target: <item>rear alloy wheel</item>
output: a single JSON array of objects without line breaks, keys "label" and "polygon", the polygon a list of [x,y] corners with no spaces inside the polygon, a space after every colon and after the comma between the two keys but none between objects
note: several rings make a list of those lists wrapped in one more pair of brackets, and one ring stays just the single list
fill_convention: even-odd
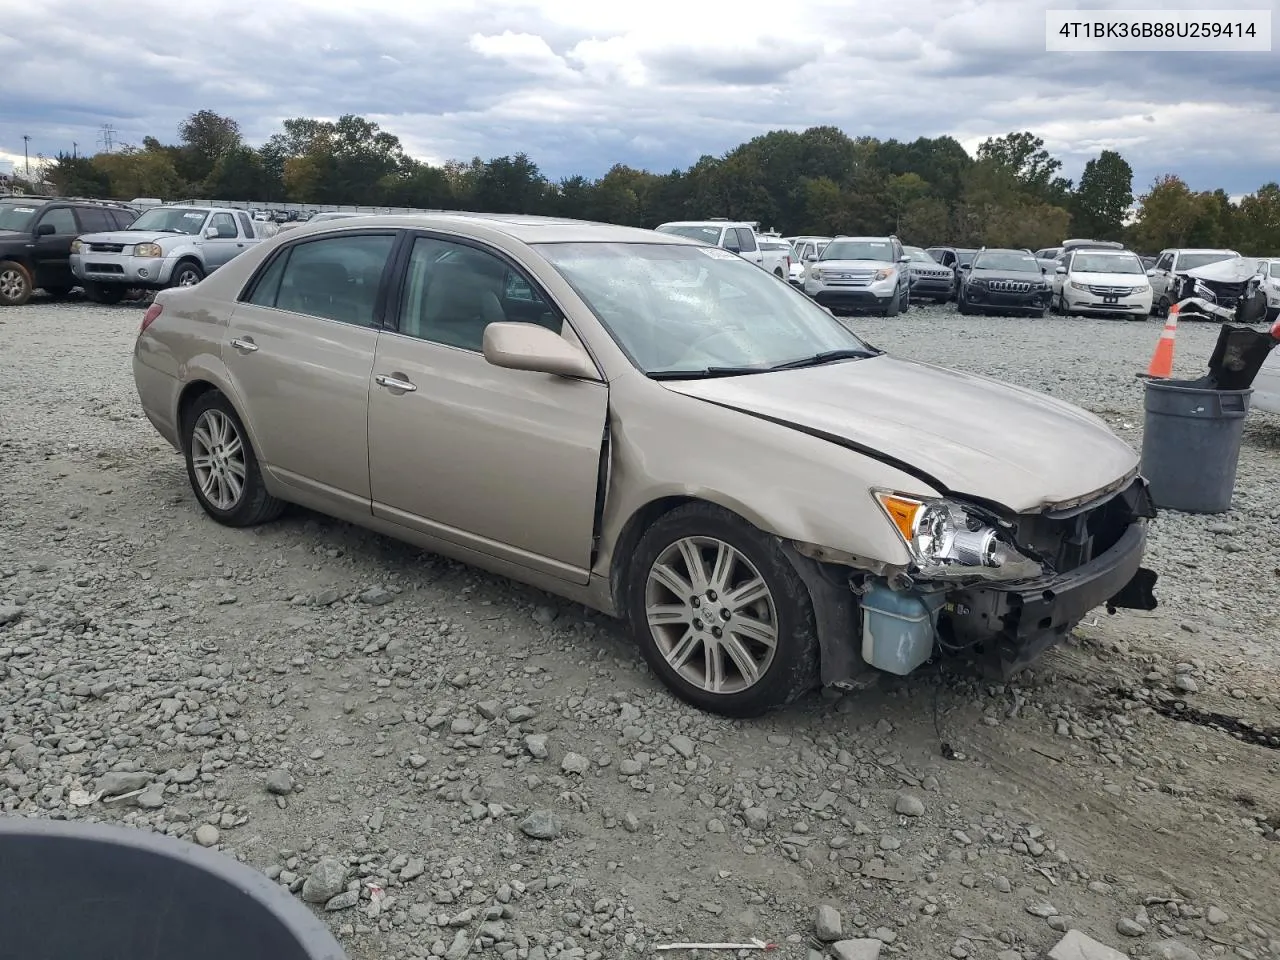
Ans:
[{"label": "rear alloy wheel", "polygon": [[665,684],[681,699],[701,709],[728,716],[752,717],[790,702],[816,686],[818,658],[815,619],[808,590],[777,541],[714,504],[696,503],[679,507],[656,522],[640,539],[629,570],[628,618],[648,663]]},{"label": "rear alloy wheel", "polygon": [[194,286],[204,279],[205,274],[196,262],[184,261],[176,266],[170,281],[169,287],[185,287]]},{"label": "rear alloy wheel", "polygon": [[21,306],[30,300],[33,290],[32,277],[25,267],[15,261],[0,261],[0,305],[9,306]]},{"label": "rear alloy wheel", "polygon": [[240,419],[225,397],[217,391],[210,391],[196,399],[184,417],[184,449],[191,486],[204,510],[216,521],[228,526],[241,527],[255,525],[276,518],[282,511],[285,504],[267,492],[256,457]]}]

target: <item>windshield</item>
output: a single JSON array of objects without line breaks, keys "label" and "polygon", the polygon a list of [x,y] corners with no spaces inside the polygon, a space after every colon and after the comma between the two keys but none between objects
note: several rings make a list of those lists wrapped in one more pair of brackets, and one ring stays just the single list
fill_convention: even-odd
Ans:
[{"label": "windshield", "polygon": [[832,316],[802,294],[753,264],[721,249],[670,244],[569,243],[533,245],[535,250],[549,261],[588,305],[635,365],[646,374],[713,374],[727,371],[750,373],[834,351],[877,353]]},{"label": "windshield", "polygon": [[921,248],[911,247],[906,247],[903,249],[912,262],[920,262],[937,265],[937,262],[930,255]]},{"label": "windshield", "polygon": [[713,245],[718,245],[722,227],[705,225],[693,225],[677,226],[665,225],[657,228],[656,232],[671,234],[697,240]]},{"label": "windshield", "polygon": [[971,250],[956,250],[957,264],[971,264],[977,251]]},{"label": "windshield", "polygon": [[37,211],[37,207],[33,205],[25,205],[21,203],[0,203],[0,230],[23,232],[29,231],[31,222]]},{"label": "windshield", "polygon": [[820,255],[822,260],[862,260],[884,262],[894,261],[892,245],[889,241],[869,240],[844,240],[838,239],[830,241]]},{"label": "windshield", "polygon": [[1139,274],[1145,274],[1145,269],[1141,263],[1136,257],[1099,254],[1076,254],[1072,262],[1072,271],[1086,273]]},{"label": "windshield", "polygon": [[1236,254],[1229,252],[1208,252],[1206,253],[1182,254],[1179,258],[1177,267],[1178,271],[1188,270],[1235,258]]},{"label": "windshield", "polygon": [[973,269],[978,270],[998,270],[1018,272],[1040,272],[1041,267],[1035,257],[1028,253],[1013,251],[984,251],[973,263]]},{"label": "windshield", "polygon": [[1271,262],[1269,265],[1269,275],[1274,278],[1280,278],[1280,262]]},{"label": "windshield", "polygon": [[154,208],[142,214],[129,228],[130,230],[178,233],[192,235],[198,234],[210,210],[204,209],[180,208]]}]

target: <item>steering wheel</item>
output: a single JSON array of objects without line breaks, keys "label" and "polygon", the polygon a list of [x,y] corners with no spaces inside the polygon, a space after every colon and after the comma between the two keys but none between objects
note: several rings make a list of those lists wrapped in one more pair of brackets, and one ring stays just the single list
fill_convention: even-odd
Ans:
[{"label": "steering wheel", "polygon": [[[705,358],[699,355],[702,346],[715,340],[728,337],[732,333],[741,331],[743,327],[719,327],[714,331],[695,340],[685,346],[685,353],[677,360],[677,365],[687,361],[704,362]],[[740,347],[736,352],[738,356],[717,355],[715,350],[710,351],[712,360],[720,359],[729,362],[738,362],[740,358]]]}]

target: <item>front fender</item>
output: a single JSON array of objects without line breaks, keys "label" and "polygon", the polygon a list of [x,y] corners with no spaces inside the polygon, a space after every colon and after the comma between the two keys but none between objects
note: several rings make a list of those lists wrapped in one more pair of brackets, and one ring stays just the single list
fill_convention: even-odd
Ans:
[{"label": "front fender", "polygon": [[172,277],[173,271],[177,264],[184,259],[195,259],[201,266],[201,270],[205,269],[202,251],[191,242],[181,242],[176,246],[170,249],[165,249],[164,260],[159,280],[166,285]]}]

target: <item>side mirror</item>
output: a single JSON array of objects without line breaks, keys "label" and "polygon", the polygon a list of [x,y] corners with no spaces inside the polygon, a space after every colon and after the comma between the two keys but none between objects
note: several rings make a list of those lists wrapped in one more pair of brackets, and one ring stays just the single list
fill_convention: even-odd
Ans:
[{"label": "side mirror", "polygon": [[911,260],[910,256],[903,256],[898,258],[897,262],[901,264],[908,264]]},{"label": "side mirror", "polygon": [[56,234],[56,226],[51,223],[41,223],[36,230],[36,236],[48,236]]},{"label": "side mirror", "polygon": [[1156,277],[1157,271],[1154,267],[1150,269],[1146,270],[1146,276],[1151,277]]},{"label": "side mirror", "polygon": [[1066,267],[1062,265],[1056,267],[1055,273],[1058,275],[1065,275],[1069,272]]},{"label": "side mirror", "polygon": [[957,270],[962,271],[966,271],[971,269],[971,264],[967,263],[962,263],[957,266]]},{"label": "side mirror", "polygon": [[206,239],[216,239],[219,235],[218,228],[210,226],[204,230],[203,235]]},{"label": "side mirror", "polygon": [[486,326],[483,336],[483,353],[487,362],[501,368],[543,373],[565,377],[599,380],[599,376],[594,365],[585,352],[548,328],[536,324],[512,322],[494,322]]},{"label": "side mirror", "polygon": [[818,256],[813,253],[809,253],[804,257],[804,261],[808,263],[818,262]]}]

